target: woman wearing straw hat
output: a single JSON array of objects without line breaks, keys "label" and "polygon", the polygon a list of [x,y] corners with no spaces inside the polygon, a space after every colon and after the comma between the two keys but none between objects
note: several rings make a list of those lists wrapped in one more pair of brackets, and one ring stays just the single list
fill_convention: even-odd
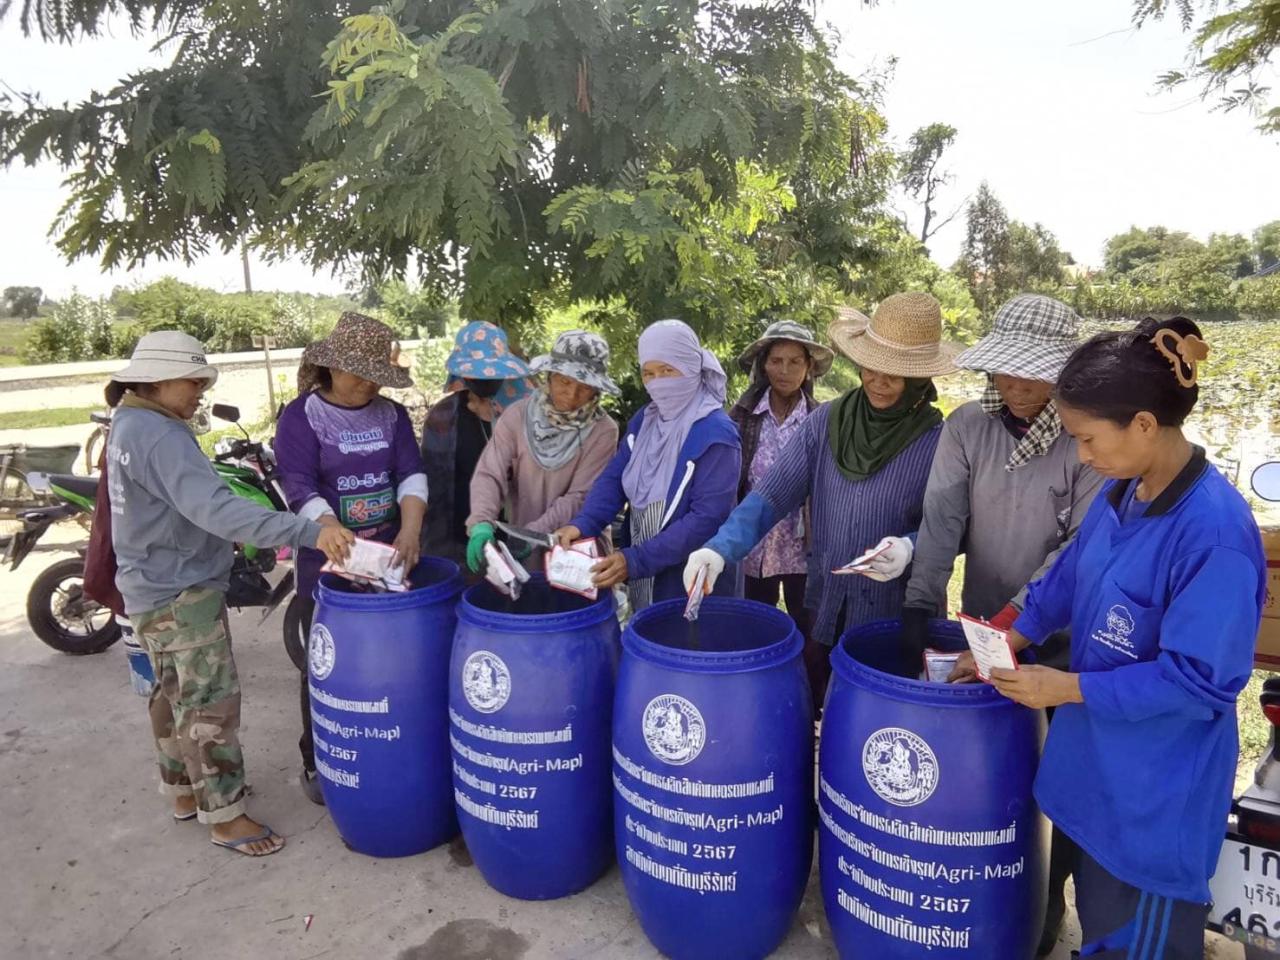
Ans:
[{"label": "woman wearing straw hat", "polygon": [[[814,381],[828,372],[835,356],[829,348],[815,341],[811,330],[793,321],[783,320],[769,324],[763,335],[738,358],[739,366],[751,375],[750,385],[729,413],[739,428],[744,449],[738,496],[741,501],[762,480],[787,444],[818,404],[813,395]],[[776,606],[780,595],[785,596],[787,612],[806,638],[809,632],[804,600],[807,568],[808,524],[807,510],[802,506],[777,524],[744,559],[745,598]]]},{"label": "woman wearing straw hat", "polygon": [[[682,596],[681,565],[691,550],[717,528],[734,507],[740,467],[740,441],[735,426],[723,410],[726,377],[717,359],[702,346],[695,332],[682,321],[671,319],[651,324],[640,336],[637,350],[645,389],[652,400],[629,422],[625,440],[590,491],[580,511],[570,524],[555,531],[565,546],[583,536],[599,536],[625,506],[628,510],[627,546],[603,558],[594,569],[594,583],[603,590],[625,582],[631,606],[636,612],[658,601]],[[735,577],[726,577],[728,587],[736,587]]]},{"label": "woman wearing straw hat", "polygon": [[217,378],[217,370],[206,363],[202,344],[182,332],[160,331],[141,338],[127,367],[114,375],[106,393],[108,405],[115,407],[107,449],[113,548],[118,565],[116,581],[138,638],[148,651],[156,678],[149,705],[160,770],[162,793],[173,798],[175,820],[197,819],[210,826],[212,843],[252,857],[273,854],[283,847],[284,839],[246,814],[243,754],[239,743],[240,687],[231,648],[225,601],[235,542],[319,549],[336,561],[344,558],[354,535],[339,528],[323,527],[307,517],[270,511],[235,496],[202,453],[188,425],[202,395]]},{"label": "woman wearing straw hat", "polygon": [[[962,405],[947,420],[932,466],[902,614],[904,647],[917,660],[928,642],[928,618],[946,615],[947,589],[958,553],[966,556],[962,604],[964,612],[1007,629],[1024,608],[1027,585],[1047,571],[1078,528],[1102,484],[1102,477],[1078,458],[1076,443],[1064,430],[1050,394],[1064,365],[1078,346],[1079,318],[1067,305],[1046,296],[1023,293],[1003,305],[996,314],[992,333],[957,358],[958,367],[985,372],[989,381],[982,399]],[[1074,846],[1055,830],[1051,863],[1049,903],[1039,955],[1053,950],[1065,912],[1064,885],[1073,860]],[[1039,649],[1038,662],[1066,667],[1070,635],[1061,632]]]},{"label": "woman wearing straw hat", "polygon": [[[379,395],[383,387],[403,389],[413,385],[408,370],[397,363],[398,349],[392,329],[375,319],[355,313],[343,313],[330,336],[305,348],[298,374],[298,397],[283,410],[278,423],[274,447],[289,505],[296,512],[323,525],[353,530],[358,537],[394,545],[406,572],[417,564],[422,524],[429,500],[426,478],[410,416],[403,406]],[[325,557],[319,551],[303,549],[296,559],[296,582],[304,630],[308,635],[315,608],[314,592]],[[299,745],[303,759],[302,786],[307,796],[318,804],[323,802],[316,775],[307,675],[304,668],[299,681],[303,732]]]},{"label": "woman wearing straw hat", "polygon": [[[712,584],[727,563],[741,560],[780,519],[811,499],[813,541],[809,556],[806,604],[813,618],[807,664],[816,704],[821,704],[830,670],[828,652],[844,629],[872,620],[896,616],[901,608],[904,586],[892,582],[910,563],[913,546],[908,536],[919,527],[927,475],[941,430],[942,415],[933,403],[938,395],[931,378],[953,372],[956,347],[942,342],[941,305],[927,293],[902,293],[883,300],[871,320],[844,307],[828,332],[835,347],[858,366],[863,384],[813,412],[772,469],[706,545],[690,557],[685,570],[686,590],[700,568],[706,566]],[[834,576],[831,571],[861,554],[872,544],[883,550],[867,576]]]},{"label": "woman wearing straw hat", "polygon": [[531,391],[530,367],[510,350],[505,331],[491,323],[475,320],[465,325],[455,337],[455,347],[445,363],[449,378],[445,386],[446,395],[431,408],[424,422],[421,450],[432,498],[423,533],[422,552],[464,563],[469,539],[466,522],[471,513],[470,491],[473,474],[501,413]]},{"label": "woman wearing straw hat", "polygon": [[566,524],[580,508],[589,489],[614,454],[618,439],[618,427],[599,405],[601,393],[617,395],[620,390],[608,374],[609,346],[598,334],[577,330],[560,334],[550,353],[534,358],[529,367],[534,374],[546,374],[537,391],[506,409],[495,425],[491,442],[486,446],[473,475],[470,489],[471,513],[466,521],[469,537],[466,562],[474,573],[484,569],[483,546],[495,538],[494,524],[506,503],[511,524],[546,534]]}]

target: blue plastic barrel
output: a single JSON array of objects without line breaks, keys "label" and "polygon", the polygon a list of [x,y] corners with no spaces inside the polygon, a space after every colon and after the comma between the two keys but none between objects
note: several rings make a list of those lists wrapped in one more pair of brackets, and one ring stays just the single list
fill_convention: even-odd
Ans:
[{"label": "blue plastic barrel", "polygon": [[[846,960],[889,960],[937,956],[966,960],[1030,960],[1035,954],[1045,911],[1048,830],[1031,794],[1044,734],[1043,714],[1008,701],[987,684],[950,685],[895,676],[901,669],[898,621],[880,621],[848,631],[832,654],[833,675],[823,719],[819,763],[819,856],[824,905],[839,955]],[[931,625],[933,647],[958,651],[966,646],[959,624],[935,620]]]},{"label": "blue plastic barrel", "polygon": [[801,656],[803,640],[786,613],[756,602],[712,596],[705,599],[695,625],[683,620],[683,600],[660,602],[637,614],[624,633],[613,725],[615,834],[618,859],[629,900],[647,936],[660,951],[676,960],[765,958],[785,938],[803,896],[812,858],[813,708]]},{"label": "blue plastic barrel", "polygon": [[348,580],[324,574],[316,590],[317,608],[308,643],[309,686],[315,743],[316,766],[327,808],[342,839],[355,851],[377,857],[405,856],[423,852],[452,838],[458,832],[450,782],[447,702],[449,653],[456,624],[455,605],[464,584],[455,563],[437,558],[424,558],[408,577],[415,588],[403,593],[357,593]]},{"label": "blue plastic barrel", "polygon": [[468,590],[459,605],[449,681],[449,710],[454,794],[462,833],[474,862],[489,885],[508,896],[531,900],[552,899],[580,891],[600,877],[612,863],[612,813],[610,771],[610,727],[619,632],[611,591],[595,601],[548,587],[544,579],[534,578],[515,604],[484,583]]}]

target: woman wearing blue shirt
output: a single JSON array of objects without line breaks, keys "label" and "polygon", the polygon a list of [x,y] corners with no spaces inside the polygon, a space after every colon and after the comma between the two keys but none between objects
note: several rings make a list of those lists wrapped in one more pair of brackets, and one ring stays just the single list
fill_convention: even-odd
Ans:
[{"label": "woman wearing blue shirt", "polygon": [[[1180,428],[1197,401],[1197,365],[1209,352],[1194,322],[1179,317],[1162,324],[1148,318],[1131,331],[1099,334],[1076,351],[1059,378],[1055,396],[1064,426],[1077,441],[1080,460],[1108,479],[1072,542],[1044,577],[1031,586],[1025,608],[1009,635],[1016,651],[1069,626],[1073,639],[1069,672],[1035,665],[993,672],[993,682],[1003,695],[1032,708],[1056,707],[1034,791],[1044,813],[1082,849],[1075,875],[1083,958],[1181,960],[1201,957],[1209,887],[1224,834],[1238,752],[1235,700],[1248,680],[1265,591],[1265,562],[1258,528],[1243,498],[1184,436]],[[971,672],[971,662],[957,667],[957,679]]]}]

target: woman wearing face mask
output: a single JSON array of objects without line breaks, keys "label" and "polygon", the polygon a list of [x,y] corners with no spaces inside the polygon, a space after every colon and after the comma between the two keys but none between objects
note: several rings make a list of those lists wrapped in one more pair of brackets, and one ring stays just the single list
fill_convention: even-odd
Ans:
[{"label": "woman wearing face mask", "polygon": [[618,427],[599,405],[601,393],[618,394],[618,388],[608,374],[609,347],[602,337],[585,331],[570,331],[558,336],[551,353],[533,359],[529,369],[546,377],[536,392],[509,407],[497,421],[492,439],[481,456],[470,486],[471,513],[466,522],[469,533],[467,564],[474,573],[484,569],[484,545],[495,538],[494,524],[506,504],[510,524],[547,534],[567,523],[579,511],[589,489],[616,451]]},{"label": "woman wearing face mask", "polygon": [[475,321],[464,326],[455,337],[455,347],[445,364],[449,377],[445,396],[428,411],[423,429],[421,452],[426,469],[431,502],[423,528],[422,553],[465,563],[468,542],[467,519],[471,513],[470,486],[477,465],[502,412],[531,391],[530,370],[524,361],[510,352],[505,331],[489,322]]},{"label": "woman wearing face mask", "polygon": [[[902,293],[883,300],[871,320],[846,308],[828,330],[834,346],[860,368],[862,385],[813,411],[769,472],[707,544],[690,557],[683,577],[688,587],[702,566],[713,584],[727,562],[739,562],[777,522],[810,498],[813,523],[805,602],[812,620],[805,658],[815,705],[821,707],[830,673],[829,651],[844,630],[872,620],[895,617],[901,609],[904,584],[891,582],[909,565],[913,548],[910,538],[920,524],[926,479],[942,427],[932,377],[952,372],[957,348],[942,342],[941,305],[926,293]],[[859,556],[872,544],[883,549],[868,576],[832,574],[832,570]]]},{"label": "woman wearing face mask", "polygon": [[[763,335],[739,357],[739,366],[751,375],[751,383],[729,413],[739,428],[743,444],[743,460],[739,486],[740,501],[764,478],[786,446],[818,404],[813,395],[814,381],[828,372],[835,356],[830,349],[816,342],[810,329],[788,320],[770,323]],[[807,549],[810,537],[806,507],[800,508],[777,524],[744,560],[745,598],[776,606],[781,593],[785,598],[787,611],[802,633],[808,636],[808,618],[804,605],[807,565]]]},{"label": "woman wearing face mask", "polygon": [[[1064,628],[1073,633],[1069,671],[1036,664],[992,672],[992,682],[1003,695],[1032,709],[1055,707],[1035,785],[1035,797],[1046,816],[1081,848],[1074,873],[1083,956],[1106,960],[1138,956],[1157,960],[1201,958],[1211,876],[1222,844],[1238,755],[1236,698],[1250,676],[1255,641],[1267,592],[1262,538],[1246,501],[1180,429],[1198,399],[1197,366],[1209,353],[1194,322],[1176,317],[1163,323],[1148,318],[1131,331],[1099,334],[1075,352],[1060,376],[1054,396],[1064,427],[1076,440],[1081,460],[1107,479],[1075,537],[1044,576],[1032,584],[1008,638],[1016,652]],[[972,657],[957,664],[955,679],[973,679]]]},{"label": "woman wearing face mask", "polygon": [[[631,419],[624,442],[589,493],[579,515],[556,532],[564,545],[585,536],[600,535],[624,506],[629,507],[629,545],[603,559],[595,568],[594,581],[602,589],[626,582],[632,609],[637,611],[657,601],[684,596],[680,568],[691,550],[718,528],[735,504],[740,467],[740,441],[734,424],[723,410],[726,378],[718,361],[702,347],[694,331],[679,320],[663,320],[645,329],[637,345],[643,381],[652,401]],[[732,588],[733,576],[725,581]]]}]

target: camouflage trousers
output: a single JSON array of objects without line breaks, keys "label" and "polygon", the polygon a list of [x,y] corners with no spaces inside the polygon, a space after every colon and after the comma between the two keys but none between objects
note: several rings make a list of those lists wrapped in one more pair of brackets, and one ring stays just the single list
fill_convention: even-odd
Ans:
[{"label": "camouflage trousers", "polygon": [[132,617],[136,635],[149,654],[156,680],[148,706],[157,750],[162,795],[195,797],[199,821],[208,824],[225,823],[245,813],[245,782],[243,757],[239,739],[241,693],[230,641],[224,594],[216,590],[194,588],[184,591],[172,604]]}]

